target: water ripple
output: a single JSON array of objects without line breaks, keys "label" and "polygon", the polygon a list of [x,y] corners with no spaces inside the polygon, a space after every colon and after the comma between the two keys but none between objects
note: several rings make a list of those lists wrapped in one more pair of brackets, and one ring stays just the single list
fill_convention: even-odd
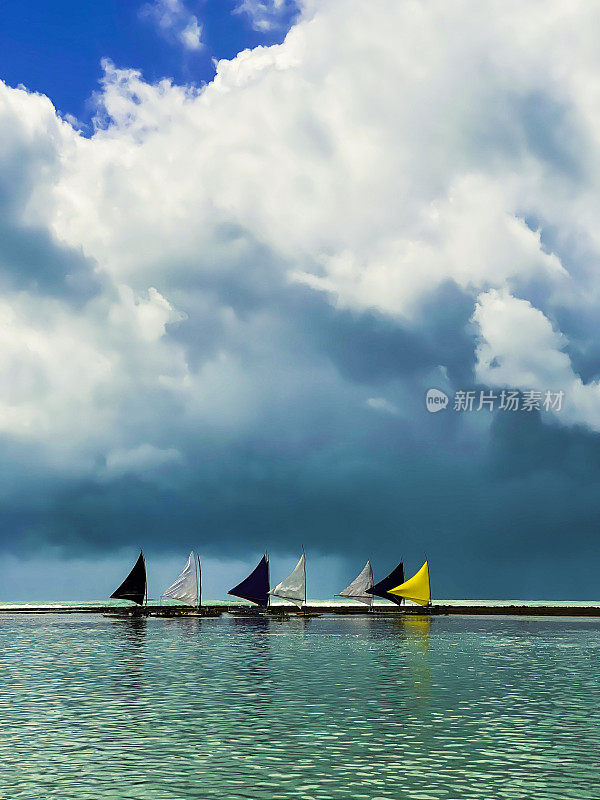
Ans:
[{"label": "water ripple", "polygon": [[284,620],[251,618],[114,620],[101,617],[46,615],[27,617],[0,617],[0,726],[0,796],[18,800],[46,798],[100,800],[204,800],[238,798],[293,800],[412,800],[597,798],[600,773],[600,624],[592,620],[559,619],[443,618],[408,620],[328,617]]}]

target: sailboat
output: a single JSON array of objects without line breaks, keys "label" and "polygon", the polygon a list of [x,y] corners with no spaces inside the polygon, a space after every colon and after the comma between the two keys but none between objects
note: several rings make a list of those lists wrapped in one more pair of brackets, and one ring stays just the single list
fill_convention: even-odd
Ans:
[{"label": "sailboat", "polygon": [[269,605],[270,570],[268,556],[265,554],[251,573],[240,583],[227,592],[229,595],[236,596],[256,604],[265,610]]},{"label": "sailboat", "polygon": [[392,589],[388,590],[390,594],[408,599],[417,604],[425,607],[431,605],[431,592],[428,563],[426,560],[423,565],[413,577]]},{"label": "sailboat", "polygon": [[174,582],[160,596],[178,600],[195,610],[184,610],[176,606],[166,606],[159,610],[153,612],[151,616],[170,617],[176,616],[207,615],[205,611],[201,612],[201,569],[199,557],[192,550],[183,569]]},{"label": "sailboat", "polygon": [[370,588],[364,590],[369,594],[386,599],[398,605],[405,603],[403,598],[390,593],[390,590],[404,583],[405,578],[403,561],[401,561],[390,574]]},{"label": "sailboat", "polygon": [[185,566],[175,581],[160,596],[178,600],[188,605],[195,607],[199,610],[201,606],[201,570],[199,557],[192,551],[189,556]]},{"label": "sailboat", "polygon": [[[147,600],[147,585],[146,566],[144,556],[141,550],[139,557],[130,572],[121,584],[111,595],[111,599],[121,599],[128,600],[142,607]],[[138,614],[143,612],[141,610],[136,610]],[[128,613],[135,613],[133,609]]]},{"label": "sailboat", "polygon": [[335,596],[354,599],[372,608],[374,597],[372,592],[370,591],[373,587],[373,571],[369,559],[364,567],[355,579],[344,589]]},{"label": "sailboat", "polygon": [[320,616],[320,614],[308,611],[305,607],[306,605],[306,559],[304,549],[297,564],[289,575],[274,588],[268,594],[293,602],[299,609],[302,616]]},{"label": "sailboat", "polygon": [[288,576],[273,589],[269,591],[269,595],[278,597],[292,602],[301,609],[306,600],[306,565],[304,551],[296,566]]}]

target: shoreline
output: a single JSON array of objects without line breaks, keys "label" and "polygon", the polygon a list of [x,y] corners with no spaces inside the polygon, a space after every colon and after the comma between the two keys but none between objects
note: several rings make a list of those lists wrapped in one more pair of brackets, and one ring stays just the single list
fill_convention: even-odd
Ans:
[{"label": "shoreline", "polygon": [[[434,604],[428,608],[413,606],[403,607],[375,606],[371,609],[365,606],[318,603],[320,604],[308,604],[302,609],[311,614],[320,614],[349,616],[390,617],[463,615],[471,616],[588,617],[600,617],[600,606],[546,605],[507,604],[503,605],[468,605]],[[28,614],[95,614],[117,616],[141,610],[134,606],[92,605],[83,603],[74,606],[17,604],[4,608],[0,606],[0,615]],[[218,616],[224,612],[238,616],[255,616],[262,613],[258,608],[242,604],[203,604],[200,614],[194,609],[173,605],[148,604],[144,609],[144,613],[155,614],[165,617],[198,616]],[[294,605],[279,604],[269,608],[269,616],[289,613],[302,615]]]}]

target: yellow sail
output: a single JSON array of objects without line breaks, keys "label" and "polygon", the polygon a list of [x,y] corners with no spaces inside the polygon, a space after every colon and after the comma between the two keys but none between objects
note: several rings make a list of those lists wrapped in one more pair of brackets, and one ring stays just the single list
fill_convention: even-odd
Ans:
[{"label": "yellow sail", "polygon": [[427,606],[430,600],[430,583],[429,576],[428,563],[427,560],[417,573],[412,578],[393,589],[387,590],[392,594],[405,598],[423,606]]}]

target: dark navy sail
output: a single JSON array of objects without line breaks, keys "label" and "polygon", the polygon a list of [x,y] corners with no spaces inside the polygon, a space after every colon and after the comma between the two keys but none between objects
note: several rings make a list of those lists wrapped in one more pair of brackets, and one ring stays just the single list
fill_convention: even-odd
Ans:
[{"label": "dark navy sail", "polygon": [[403,561],[385,578],[370,589],[366,589],[366,592],[389,600],[399,605],[403,603],[403,599],[395,595],[389,593],[389,590],[397,587],[405,581]]},{"label": "dark navy sail", "polygon": [[132,601],[140,605],[143,605],[146,592],[146,569],[144,557],[141,551],[139,557],[129,574],[122,583],[111,596],[112,599],[123,599]]},{"label": "dark navy sail", "polygon": [[269,563],[267,557],[263,557],[257,566],[249,576],[239,584],[230,590],[228,594],[245,599],[263,606],[267,606],[269,599]]}]

